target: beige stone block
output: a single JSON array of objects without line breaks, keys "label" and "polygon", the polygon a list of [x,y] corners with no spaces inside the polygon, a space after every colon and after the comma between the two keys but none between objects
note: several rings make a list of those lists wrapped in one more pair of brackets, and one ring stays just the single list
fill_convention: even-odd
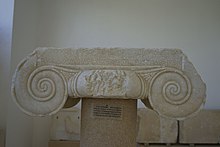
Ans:
[{"label": "beige stone block", "polygon": [[176,120],[167,118],[160,116],[154,111],[150,109],[146,108],[142,108],[138,109],[138,125],[137,142],[140,143],[176,143],[177,139],[178,131],[178,127],[177,122]]},{"label": "beige stone block", "polygon": [[78,141],[55,141],[51,140],[50,142],[49,140],[48,147],[80,147],[80,142]]},{"label": "beige stone block", "polygon": [[80,147],[136,147],[136,128],[137,106],[137,100],[105,99],[82,99],[82,107],[81,130],[81,134]]},{"label": "beige stone block", "polygon": [[[147,103],[160,115],[180,120],[198,112],[205,101],[205,94],[206,88],[204,83],[191,62],[188,59],[180,49],[155,49],[133,48],[95,48],[91,49],[83,48],[78,49],[70,48],[61,49],[57,48],[37,48],[32,54],[28,56],[18,65],[14,75],[12,83],[12,94],[15,102],[22,111],[32,116],[38,116],[51,115],[55,114],[64,107],[76,105],[80,98],[124,99],[142,99],[146,105]],[[65,103],[72,98],[77,100]]]},{"label": "beige stone block", "polygon": [[211,143],[215,144],[220,143],[220,110],[203,110],[199,112],[197,116],[190,118],[187,119],[183,121],[180,121],[180,135],[179,137],[180,143]]},{"label": "beige stone block", "polygon": [[81,110],[77,108],[70,108],[66,109],[63,109],[56,114],[52,116],[51,126],[50,131],[50,139],[53,140],[80,140],[80,126]]},{"label": "beige stone block", "polygon": [[5,145],[5,135],[4,130],[0,129],[0,147],[4,147]]}]

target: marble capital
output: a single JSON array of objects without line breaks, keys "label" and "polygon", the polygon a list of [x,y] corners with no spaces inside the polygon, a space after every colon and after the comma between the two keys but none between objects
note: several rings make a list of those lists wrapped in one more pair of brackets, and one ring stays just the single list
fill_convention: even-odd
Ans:
[{"label": "marble capital", "polygon": [[204,83],[192,64],[182,52],[180,49],[136,49],[108,48],[97,48],[89,49],[83,48],[79,49],[65,48],[67,49],[44,48],[37,48],[33,53],[28,56],[17,66],[12,83],[12,92],[15,102],[21,110],[30,115],[38,116],[54,114],[62,108],[68,99],[73,99],[77,103],[79,99],[86,98],[115,99],[140,99],[144,102],[146,106],[153,109],[161,115],[172,118],[179,119],[183,119],[197,112],[205,101],[205,94],[206,88]]}]

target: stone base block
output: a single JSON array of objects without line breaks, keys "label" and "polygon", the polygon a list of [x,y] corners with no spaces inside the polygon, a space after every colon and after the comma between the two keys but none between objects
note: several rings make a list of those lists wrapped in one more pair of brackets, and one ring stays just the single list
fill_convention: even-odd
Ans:
[{"label": "stone base block", "polygon": [[59,112],[56,114],[52,116],[52,121],[50,131],[50,139],[53,140],[80,140],[80,126],[81,110],[77,108],[67,108],[69,109],[64,109]]},{"label": "stone base block", "polygon": [[95,99],[82,99],[81,125],[81,137],[80,147],[136,147],[136,130],[137,108],[137,100],[133,100],[111,99]]},{"label": "stone base block", "polygon": [[199,114],[192,118],[187,119],[183,121],[180,121],[180,136],[179,141],[180,139],[180,143],[211,143],[216,144],[220,143],[220,110],[202,110]]},{"label": "stone base block", "polygon": [[170,119],[160,116],[154,111],[150,109],[146,108],[141,108],[139,109],[138,110],[138,125],[137,142],[140,143],[176,143],[177,139],[178,129],[177,121],[172,119]]},{"label": "stone base block", "polygon": [[49,141],[48,146],[49,147],[80,147],[80,142],[78,141]]}]

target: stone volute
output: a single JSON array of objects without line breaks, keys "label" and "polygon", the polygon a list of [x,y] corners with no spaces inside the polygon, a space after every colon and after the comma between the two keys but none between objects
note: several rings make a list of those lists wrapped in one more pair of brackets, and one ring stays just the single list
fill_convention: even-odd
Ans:
[{"label": "stone volute", "polygon": [[[85,109],[91,106],[91,112],[83,111],[82,115],[89,117],[88,113],[99,114],[96,116],[102,116],[108,114],[110,118],[117,117],[123,119],[120,115],[129,115],[126,108],[127,104],[123,105],[124,101],[133,101],[129,108],[136,109],[136,100],[141,99],[144,104],[158,113],[163,116],[179,120],[184,119],[196,113],[205,102],[205,94],[206,88],[204,83],[192,64],[182,52],[180,49],[127,49],[117,48],[71,49],[39,48],[23,60],[18,66],[15,72],[12,84],[12,92],[14,100],[21,110],[32,116],[38,116],[51,115],[62,109],[67,101],[72,99],[71,106],[77,104],[80,98],[84,101],[81,109]],[[86,144],[81,144],[81,146],[86,146],[91,143]],[[135,119],[135,114],[130,117]],[[130,143],[123,145],[128,147]],[[107,101],[106,108],[103,107]],[[106,112],[101,114],[100,110]],[[122,107],[118,106],[122,102]],[[112,113],[116,110],[118,112]],[[90,142],[85,139],[84,141]],[[100,101],[97,103],[94,101]]]}]

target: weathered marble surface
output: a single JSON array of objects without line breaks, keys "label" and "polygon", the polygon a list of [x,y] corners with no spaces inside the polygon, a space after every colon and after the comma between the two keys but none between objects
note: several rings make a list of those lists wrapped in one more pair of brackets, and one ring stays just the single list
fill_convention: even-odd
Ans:
[{"label": "weathered marble surface", "polygon": [[63,107],[67,99],[75,99],[74,105],[78,102],[78,98],[135,99],[141,99],[147,106],[152,108],[162,116],[178,119],[183,119],[197,112],[203,104],[205,100],[205,85],[192,64],[182,52],[178,49],[129,49],[113,48],[107,49],[103,48],[87,49],[64,49],[40,48],[35,50],[32,54],[25,58],[18,66],[14,75],[12,86],[12,93],[16,104],[26,113],[30,115],[38,116],[55,114]]},{"label": "weathered marble surface", "polygon": [[219,144],[220,142],[220,110],[201,110],[195,117],[189,118],[180,122],[180,128],[179,137],[180,143],[188,143],[207,144]]},{"label": "weathered marble surface", "polygon": [[82,109],[81,128],[80,147],[136,147],[136,129],[137,107],[137,100],[133,99],[128,100],[122,99],[98,99],[88,98],[90,99],[84,98],[86,99],[82,99]]},{"label": "weathered marble surface", "polygon": [[178,133],[178,129],[177,120],[166,118],[162,116],[160,116],[154,111],[150,109],[144,108],[139,108],[138,111],[138,119],[137,124],[138,128],[137,133],[137,137],[136,141],[139,143],[176,143],[177,141]]}]

